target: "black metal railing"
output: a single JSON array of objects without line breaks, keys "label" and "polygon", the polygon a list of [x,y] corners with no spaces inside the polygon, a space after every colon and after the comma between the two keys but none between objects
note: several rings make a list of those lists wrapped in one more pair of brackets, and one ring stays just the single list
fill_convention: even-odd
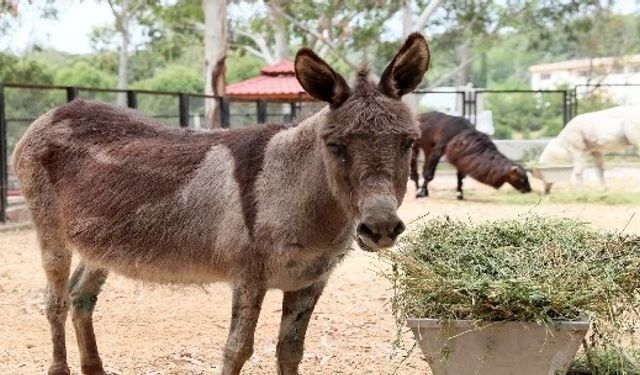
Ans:
[{"label": "black metal railing", "polygon": [[[293,103],[271,102],[263,100],[247,101],[240,101],[229,98],[192,93],[129,89],[125,90],[86,87],[0,83],[0,222],[5,222],[10,193],[17,193],[17,179],[10,173],[9,158],[17,141],[32,121],[50,109],[78,98],[93,99],[116,103],[139,110],[170,126],[186,127],[210,127],[205,121],[215,121],[225,128],[272,122],[287,122],[292,120],[301,109],[302,97]],[[599,88],[623,86],[640,86],[640,84],[580,84],[570,89],[560,90],[500,90],[476,89],[447,91],[443,90],[417,90],[412,93],[418,101],[424,96],[435,95],[450,95],[454,97],[455,110],[458,114],[467,118],[476,126],[479,108],[489,96],[512,97],[516,95],[529,94],[531,98],[544,104],[537,107],[534,113],[521,113],[523,108],[504,106],[494,113],[494,122],[502,121],[501,126],[512,126],[495,116],[508,112],[516,118],[542,116],[544,121],[551,121],[555,129],[563,127],[568,121],[579,113],[578,101],[584,100],[578,89],[588,87]],[[215,101],[219,108],[218,117],[212,120],[207,120],[206,112],[209,107],[208,101]],[[489,99],[487,105],[492,111],[499,109],[490,107],[495,104]],[[530,122],[539,120],[526,119]]]}]

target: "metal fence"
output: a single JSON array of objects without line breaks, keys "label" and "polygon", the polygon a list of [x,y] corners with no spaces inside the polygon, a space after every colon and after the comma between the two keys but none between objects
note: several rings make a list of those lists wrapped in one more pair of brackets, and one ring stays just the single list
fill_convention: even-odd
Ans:
[{"label": "metal fence", "polygon": [[418,90],[412,93],[409,101],[414,101],[415,107],[420,112],[435,110],[464,117],[477,127],[482,128],[487,123],[494,128],[494,137],[498,139],[528,139],[549,136],[557,133],[574,115],[573,90],[499,90],[477,89],[470,88],[466,90],[451,90],[447,91],[437,90]]},{"label": "metal fence", "polygon": [[[0,222],[5,222],[10,199],[18,195],[18,182],[10,169],[9,160],[16,143],[34,119],[51,109],[77,98],[91,99],[114,103],[137,109],[172,127],[207,128],[206,115],[207,101],[216,101],[219,105],[217,121],[226,129],[262,123],[291,121],[301,109],[301,101],[290,103],[259,101],[235,101],[228,98],[189,93],[142,90],[125,90],[79,87],[7,84],[0,83]],[[564,90],[489,90],[485,89],[451,90],[417,90],[407,97],[414,102],[418,111],[439,110],[466,117],[476,126],[481,125],[483,113],[491,113],[497,139],[531,139],[554,136],[574,116],[585,111],[613,105],[610,97],[593,94],[608,87],[621,86],[640,89],[640,84],[594,84],[580,85]]]}]

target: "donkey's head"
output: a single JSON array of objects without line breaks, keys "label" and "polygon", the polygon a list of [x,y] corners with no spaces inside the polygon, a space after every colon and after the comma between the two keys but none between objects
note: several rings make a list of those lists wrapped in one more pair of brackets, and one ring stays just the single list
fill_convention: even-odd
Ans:
[{"label": "donkey's head", "polygon": [[528,178],[526,170],[522,167],[518,165],[512,165],[509,169],[509,171],[506,178],[508,183],[512,185],[515,189],[522,193],[527,193],[532,191]]},{"label": "donkey's head", "polygon": [[303,88],[314,98],[329,103],[329,111],[319,133],[319,141],[322,145],[322,155],[332,193],[345,209],[357,218],[358,243],[363,249],[371,251],[391,246],[405,227],[396,212],[403,199],[406,190],[412,144],[419,134],[416,122],[407,106],[401,101],[401,97],[417,87],[428,67],[430,56],[427,43],[420,34],[415,33],[410,36],[385,70],[378,85],[372,82],[366,69],[360,71],[353,86],[349,87],[344,78],[310,50],[304,48],[297,53],[295,64],[296,75]]}]

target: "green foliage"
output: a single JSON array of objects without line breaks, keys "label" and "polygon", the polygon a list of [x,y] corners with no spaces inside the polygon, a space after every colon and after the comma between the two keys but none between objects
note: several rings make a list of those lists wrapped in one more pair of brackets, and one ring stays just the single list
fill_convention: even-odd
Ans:
[{"label": "green foliage", "polygon": [[584,113],[596,111],[608,108],[615,106],[615,104],[611,98],[606,93],[599,90],[595,90],[579,98],[578,113]]},{"label": "green foliage", "polygon": [[232,51],[228,56],[226,62],[227,66],[226,75],[226,80],[228,84],[239,82],[256,76],[259,74],[261,68],[265,67],[265,62],[262,60],[256,57],[240,53],[240,51]]},{"label": "green foliage", "polygon": [[204,16],[202,6],[202,0],[178,0],[164,4],[157,2],[149,7],[149,11],[141,14],[138,18],[138,22],[144,29],[149,39],[148,50],[153,52],[154,56],[158,57],[162,60],[172,62],[179,60],[190,47],[195,44],[201,45],[203,38],[203,28]]},{"label": "green foliage", "polygon": [[[154,75],[150,78],[133,84],[133,88],[161,91],[181,92],[190,93],[198,93],[203,91],[204,84],[202,75],[193,69],[180,65],[169,65],[156,71]],[[162,118],[166,123],[177,124],[178,118],[178,97],[174,95],[168,96],[162,95],[138,94],[138,108],[148,114]]]},{"label": "green foliage", "polygon": [[20,59],[14,56],[4,53],[0,53],[0,82],[11,83],[49,84],[53,83],[53,77],[46,65],[39,61],[30,59]]},{"label": "green foliage", "polygon": [[161,91],[167,91],[193,93],[198,93],[203,91],[204,86],[202,74],[194,70],[184,66],[178,65],[169,65],[156,71],[154,75],[149,79],[140,81],[134,84],[133,87],[143,89]]},{"label": "green foliage", "polygon": [[[6,107],[8,156],[12,153],[15,144],[24,132],[32,119],[34,119],[45,111],[53,107],[59,97],[64,100],[64,92],[55,93],[36,89],[25,89],[5,88],[5,101]],[[52,84],[55,80],[50,69],[41,61],[28,58],[20,58],[4,53],[0,53],[0,82],[9,83],[38,84]]]},{"label": "green foliage", "polygon": [[72,86],[78,86],[104,88],[112,88],[116,85],[117,79],[114,75],[107,73],[84,61],[79,61],[68,67],[60,68],[55,75],[54,82],[59,85]]},{"label": "green foliage", "polygon": [[486,93],[485,109],[491,110],[496,132],[495,137],[499,139],[530,139],[557,135],[563,127],[563,93]]}]

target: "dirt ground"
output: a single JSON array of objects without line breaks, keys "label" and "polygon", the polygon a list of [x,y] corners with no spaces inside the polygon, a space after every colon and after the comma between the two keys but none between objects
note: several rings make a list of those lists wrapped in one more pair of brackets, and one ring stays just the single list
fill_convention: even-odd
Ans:
[{"label": "dirt ground", "polygon": [[[230,293],[226,285],[216,284],[205,288],[157,286],[110,275],[96,309],[95,322],[98,343],[106,369],[115,374],[217,374],[230,316]],[[391,374],[402,357],[393,350],[396,328],[388,303],[391,293],[389,284],[378,272],[386,266],[375,256],[356,249],[336,270],[314,313],[307,336],[305,358],[301,367],[301,374]],[[0,370],[0,374],[43,374],[51,357],[48,325],[43,312],[44,282],[35,236],[32,230],[0,233]],[[455,201],[454,180],[446,176],[436,181],[431,197],[418,201],[413,197],[414,191],[411,187],[399,212],[407,224],[424,214],[484,220],[516,216],[531,210],[541,213],[580,218],[598,227],[640,233],[640,207],[567,204],[530,206],[497,205],[485,202]],[[280,311],[281,292],[271,290],[266,297],[256,334],[255,353],[245,366],[243,374],[275,374],[275,350]],[[427,374],[429,369],[416,349],[398,369],[398,374]],[[73,374],[79,374],[78,352],[70,321],[67,325],[67,345]],[[491,194],[491,190],[469,181],[466,188],[481,193]],[[406,343],[411,343],[410,335],[405,333]],[[617,185],[629,185],[623,179]]]}]

